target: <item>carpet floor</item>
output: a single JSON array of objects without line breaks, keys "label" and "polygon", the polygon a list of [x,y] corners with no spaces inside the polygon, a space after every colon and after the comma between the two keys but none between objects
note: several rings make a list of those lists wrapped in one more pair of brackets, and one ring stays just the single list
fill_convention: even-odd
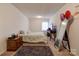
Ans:
[{"label": "carpet floor", "polygon": [[24,46],[13,56],[53,56],[53,54],[51,50],[48,46]]}]

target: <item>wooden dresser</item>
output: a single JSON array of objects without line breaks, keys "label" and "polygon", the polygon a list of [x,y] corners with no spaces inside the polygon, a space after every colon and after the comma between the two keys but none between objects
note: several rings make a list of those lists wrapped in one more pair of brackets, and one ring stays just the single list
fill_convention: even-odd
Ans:
[{"label": "wooden dresser", "polygon": [[23,44],[22,39],[22,37],[18,37],[13,39],[8,39],[7,42],[7,51],[15,51]]}]

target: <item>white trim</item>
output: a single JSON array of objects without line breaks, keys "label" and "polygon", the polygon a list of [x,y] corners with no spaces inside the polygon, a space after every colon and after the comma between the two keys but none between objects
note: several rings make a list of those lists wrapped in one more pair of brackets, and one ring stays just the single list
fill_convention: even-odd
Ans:
[{"label": "white trim", "polygon": [[79,56],[77,54],[77,50],[75,49],[71,49],[71,54],[75,55],[73,56]]}]

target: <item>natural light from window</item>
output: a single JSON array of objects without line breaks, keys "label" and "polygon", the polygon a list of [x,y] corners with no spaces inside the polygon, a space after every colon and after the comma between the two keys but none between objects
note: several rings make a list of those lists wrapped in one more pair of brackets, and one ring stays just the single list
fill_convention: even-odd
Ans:
[{"label": "natural light from window", "polygon": [[42,22],[42,31],[47,31],[48,27],[49,23],[48,25],[48,22]]}]

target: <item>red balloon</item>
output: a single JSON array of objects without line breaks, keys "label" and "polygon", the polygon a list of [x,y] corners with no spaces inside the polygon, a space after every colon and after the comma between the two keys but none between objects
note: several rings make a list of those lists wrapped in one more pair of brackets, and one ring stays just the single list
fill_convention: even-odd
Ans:
[{"label": "red balloon", "polygon": [[65,16],[62,12],[60,15],[61,20],[62,22],[65,18]]},{"label": "red balloon", "polygon": [[68,21],[71,16],[71,13],[68,9],[65,13],[65,17]]}]

